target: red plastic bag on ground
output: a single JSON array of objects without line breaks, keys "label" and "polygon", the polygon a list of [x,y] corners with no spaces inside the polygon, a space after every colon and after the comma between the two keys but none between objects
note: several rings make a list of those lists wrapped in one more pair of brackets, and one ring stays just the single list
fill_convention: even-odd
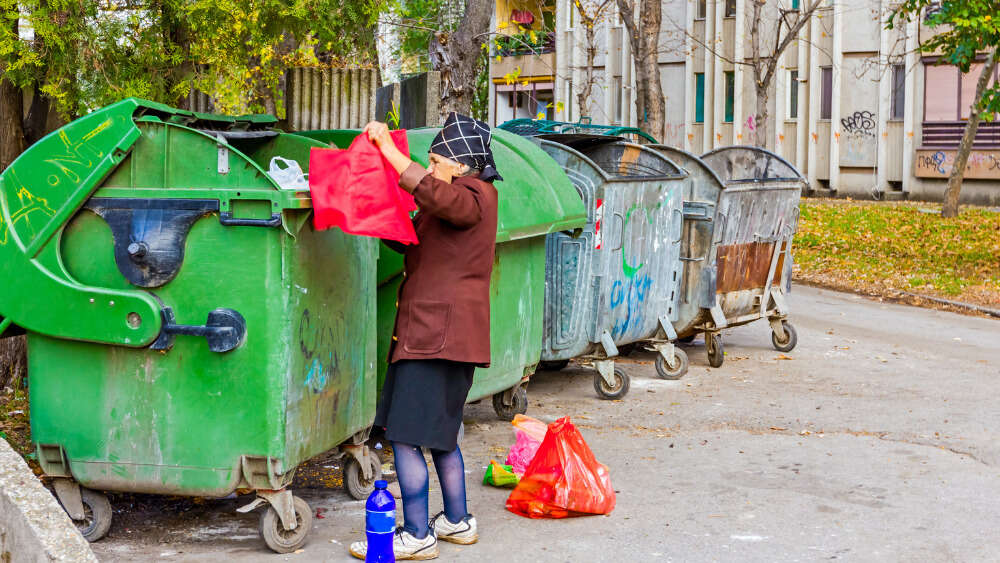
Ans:
[{"label": "red plastic bag on ground", "polygon": [[[365,134],[360,134],[346,150],[313,148],[310,155],[309,183],[314,212],[314,226],[319,230],[336,227],[347,233],[389,239],[409,244],[418,242],[409,213],[417,208],[411,195],[398,186],[399,175]],[[406,131],[391,131],[393,141],[403,154],[409,154]]]},{"label": "red plastic bag on ground", "polygon": [[506,501],[506,508],[514,513],[533,518],[560,518],[590,514],[608,514],[614,509],[616,499],[607,468],[596,461],[592,452],[577,429],[567,416],[551,424],[539,449],[517,486]]}]

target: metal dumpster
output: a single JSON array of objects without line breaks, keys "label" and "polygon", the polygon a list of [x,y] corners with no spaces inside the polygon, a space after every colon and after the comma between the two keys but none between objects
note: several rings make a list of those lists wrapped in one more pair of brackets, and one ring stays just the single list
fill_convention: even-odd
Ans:
[{"label": "metal dumpster", "polygon": [[[498,169],[505,179],[496,183],[499,196],[497,246],[491,285],[491,368],[477,369],[468,398],[469,403],[492,396],[493,406],[499,417],[508,420],[527,409],[526,383],[539,361],[542,342],[546,255],[546,235],[558,231],[578,229],[584,225],[586,213],[577,191],[561,169],[533,143],[503,130],[494,130],[492,148]],[[379,388],[388,367],[384,359],[387,355],[396,313],[395,304],[403,273],[403,258],[383,244],[379,253],[378,276],[378,308]],[[407,131],[412,160],[426,166],[431,141],[440,129],[424,128]],[[302,135],[344,147],[352,141],[357,132],[329,131],[308,131]]]},{"label": "metal dumpster", "polygon": [[585,358],[595,365],[594,388],[600,397],[608,399],[622,398],[629,390],[629,376],[613,363],[619,347],[649,340],[658,352],[657,366],[670,377],[681,377],[688,367],[686,354],[670,342],[676,338],[672,323],[676,315],[683,267],[680,258],[683,192],[688,175],[667,158],[647,148],[613,137],[586,135],[541,135],[533,138],[563,169],[579,191],[587,209],[587,222],[581,234],[560,232],[549,235],[547,242],[546,317],[542,359],[551,368],[563,367],[570,358]]},{"label": "metal dumpster", "polygon": [[351,457],[345,475],[358,499],[381,472],[378,457],[365,446],[375,407],[375,241],[334,231],[315,232],[307,221],[311,205],[308,190],[282,189],[265,172],[272,155],[295,159],[307,170],[309,149],[321,143],[273,130],[273,116],[226,117],[198,114],[128,98],[72,122],[33,145],[0,176],[0,316],[28,330],[31,426],[39,461],[64,507],[88,539],[97,540],[107,532],[111,517],[109,501],[97,490],[220,497],[239,489],[254,489],[259,496],[240,511],[268,505],[261,518],[261,533],[274,551],[291,552],[303,544],[311,526],[311,508],[287,489],[298,463],[337,446]]},{"label": "metal dumpster", "polygon": [[704,332],[710,366],[719,367],[724,361],[724,348],[719,332],[722,328],[737,326],[764,318],[769,320],[772,330],[772,344],[779,351],[791,351],[798,341],[794,328],[786,319],[788,312],[785,296],[790,287],[792,262],[791,247],[797,224],[800,195],[805,181],[792,165],[774,153],[758,147],[734,146],[714,150],[699,158],[675,149],[656,147],[660,152],[678,161],[690,171],[693,181],[685,205],[684,258],[687,268],[676,327],[679,338],[691,337],[698,332]]}]

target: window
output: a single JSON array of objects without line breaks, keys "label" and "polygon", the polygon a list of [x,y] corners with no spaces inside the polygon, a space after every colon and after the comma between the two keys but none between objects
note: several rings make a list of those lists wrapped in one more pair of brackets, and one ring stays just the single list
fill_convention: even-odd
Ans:
[{"label": "window", "polygon": [[894,120],[900,120],[904,119],[905,98],[905,65],[901,64],[894,64],[892,68],[891,118]]},{"label": "window", "polygon": [[794,10],[799,10],[800,8],[800,1],[798,0],[791,0],[791,9]]},{"label": "window", "polygon": [[789,73],[788,96],[788,119],[797,119],[798,115],[798,89],[799,83],[797,70],[790,70]]},{"label": "window", "polygon": [[735,81],[734,76],[734,71],[724,71],[725,87],[725,123],[732,123],[734,119]]},{"label": "window", "polygon": [[565,114],[564,118],[567,122],[572,120],[573,90],[572,81],[566,81],[566,93]]},{"label": "window", "polygon": [[734,17],[736,14],[736,0],[725,0],[725,17]]},{"label": "window", "polygon": [[830,120],[832,116],[832,67],[821,67],[821,84],[820,119]]},{"label": "window", "polygon": [[623,94],[622,77],[616,75],[613,79],[613,86],[611,94],[614,98],[614,119],[616,124],[621,126],[623,119],[623,109],[622,98]]},{"label": "window", "polygon": [[[963,75],[956,66],[948,65],[939,65],[928,61],[925,65],[925,96],[924,121],[956,121],[968,119],[970,107],[975,95],[976,83],[982,70],[982,63],[971,64],[969,73]],[[994,82],[999,73],[995,71]]]},{"label": "window", "polygon": [[705,88],[705,73],[695,73],[696,88],[695,99],[695,123],[704,123],[704,112],[705,98],[704,94]]},{"label": "window", "polygon": [[707,7],[706,0],[698,0],[697,6],[696,19],[702,20],[706,18]]},{"label": "window", "polygon": [[576,10],[574,2],[572,0],[568,2],[568,19],[567,28],[572,30],[575,26],[575,12]]}]

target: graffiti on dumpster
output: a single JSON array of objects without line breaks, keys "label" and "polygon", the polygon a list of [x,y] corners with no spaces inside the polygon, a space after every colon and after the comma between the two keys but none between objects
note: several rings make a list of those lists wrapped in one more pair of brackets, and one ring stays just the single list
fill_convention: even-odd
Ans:
[{"label": "graffiti on dumpster", "polygon": [[317,320],[313,320],[309,310],[304,309],[300,318],[298,333],[299,346],[303,357],[308,366],[308,370],[304,385],[316,394],[324,390],[337,369],[338,359],[335,353],[335,340],[333,328],[328,325]]},{"label": "graffiti on dumpster", "polygon": [[[17,228],[22,235],[22,240],[27,241],[32,240],[39,230],[46,223],[40,222],[36,226],[32,221],[32,217],[42,216],[49,218],[55,215],[55,211],[49,207],[46,199],[35,196],[25,188],[21,187],[16,191],[18,209],[8,209],[12,224],[9,228]],[[2,214],[0,214],[0,246],[6,246],[8,239],[8,228]],[[16,186],[16,177],[12,177],[12,179]],[[8,206],[12,203],[8,198]]]},{"label": "graffiti on dumpster", "polygon": [[[93,159],[85,155],[85,151],[94,152],[87,144],[92,139],[112,125],[112,121],[108,119],[83,136],[80,141],[72,141],[64,130],[58,131],[58,137],[66,151],[61,154],[55,154],[44,161],[55,166],[65,178],[76,184],[81,182],[80,172],[91,168],[95,165]],[[47,178],[49,185],[56,186],[62,181],[58,174],[50,174]],[[95,156],[100,158],[104,156],[103,152],[97,151]]]},{"label": "graffiti on dumpster", "polygon": [[612,286],[610,307],[613,311],[624,305],[624,317],[617,320],[612,328],[612,337],[617,338],[626,334],[631,327],[641,324],[643,309],[642,305],[652,284],[652,280],[648,275],[644,275],[624,280],[616,280]]},{"label": "graffiti on dumpster", "polygon": [[[621,312],[620,307],[624,306],[623,316],[616,320],[612,329],[612,337],[617,338],[626,334],[630,328],[641,325],[644,309],[643,304],[653,281],[648,274],[639,274],[645,263],[630,264],[630,255],[634,259],[640,253],[629,250],[634,237],[626,237],[622,242],[622,271],[625,279],[615,281],[611,288],[610,309],[617,313]],[[662,207],[662,202],[658,202],[652,210],[634,203],[626,213],[624,218],[623,235],[627,232],[634,215],[641,211],[648,224],[653,225],[657,210]]]}]

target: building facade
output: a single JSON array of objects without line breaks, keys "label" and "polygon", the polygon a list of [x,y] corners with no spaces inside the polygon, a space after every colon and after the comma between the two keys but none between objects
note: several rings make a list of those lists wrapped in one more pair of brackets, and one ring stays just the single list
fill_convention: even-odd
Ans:
[{"label": "building facade", "polygon": [[[867,198],[940,200],[967,118],[980,66],[964,76],[953,66],[938,64],[938,58],[918,53],[919,41],[933,32],[915,21],[890,30],[884,25],[891,6],[889,0],[830,0],[813,15],[777,61],[777,71],[770,86],[765,144],[795,165],[808,179],[814,193]],[[667,116],[662,142],[699,154],[720,146],[750,144],[762,124],[755,123],[756,98],[753,70],[743,63],[750,55],[751,0],[664,0],[659,59]],[[586,42],[574,0],[556,0],[554,72],[550,75],[557,120],[574,121],[587,116],[595,123],[644,126],[635,106],[635,74],[627,32],[615,12],[599,22],[593,93],[582,108],[577,95],[586,78]],[[963,202],[1000,205],[1000,123],[983,121],[971,155],[962,194]],[[764,45],[769,49],[783,11],[794,19],[803,0],[768,1],[760,27]],[[509,113],[497,112],[495,123],[501,123]]]}]

